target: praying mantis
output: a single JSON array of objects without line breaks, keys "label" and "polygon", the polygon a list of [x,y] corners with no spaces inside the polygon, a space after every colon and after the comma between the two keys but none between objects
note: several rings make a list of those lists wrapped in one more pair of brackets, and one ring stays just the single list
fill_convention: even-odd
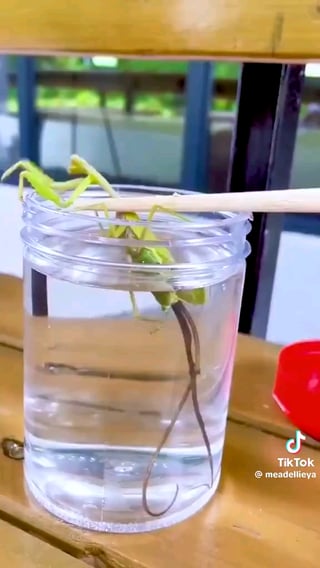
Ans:
[{"label": "praying mantis", "polygon": [[[91,165],[84,159],[74,153],[71,157],[68,170],[70,174],[81,175],[85,176],[58,183],[42,171],[37,165],[27,160],[18,161],[5,171],[1,178],[2,182],[17,170],[22,169],[19,176],[18,194],[21,201],[23,199],[24,185],[26,180],[41,197],[53,203],[60,208],[68,208],[74,205],[84,192],[92,185],[99,185],[110,197],[117,197],[117,193],[108,181]],[[151,292],[164,311],[168,311],[171,306],[180,300],[197,305],[205,303],[206,297],[205,287],[196,289],[158,292]],[[132,247],[128,248],[128,254],[132,261],[140,264],[163,265],[174,264],[174,260],[169,250],[163,247]],[[121,238],[132,237],[138,240],[156,241],[157,239],[153,232],[148,227],[115,225],[110,227],[106,235],[110,238]],[[75,210],[94,210],[98,216],[100,211],[108,218],[109,214],[106,201],[89,206],[76,207]],[[147,222],[151,223],[156,213],[162,211],[169,213],[185,221],[189,219],[170,210],[155,206],[148,215]],[[117,215],[129,223],[142,221],[135,212],[130,212]],[[134,293],[129,292],[134,313],[138,315],[137,306]],[[72,195],[67,199],[63,199],[62,194],[72,190]]]},{"label": "praying mantis", "polygon": [[[148,465],[142,488],[142,503],[145,510],[148,514],[155,517],[163,515],[173,506],[178,496],[179,486],[177,485],[174,497],[166,508],[160,512],[155,512],[150,509],[147,497],[148,486],[151,475],[160,453],[167,441],[190,394],[191,395],[195,416],[201,432],[209,460],[210,476],[209,489],[213,484],[213,460],[210,443],[200,410],[197,391],[197,378],[200,373],[200,341],[196,325],[185,304],[202,305],[206,303],[206,289],[201,287],[185,290],[173,289],[151,292],[163,311],[167,311],[171,308],[179,324],[183,339],[189,373],[189,381],[170,422],[163,435]],[[18,191],[19,197],[23,201],[25,181],[29,184],[42,199],[50,201],[58,207],[65,209],[71,207],[76,211],[84,211],[93,210],[98,217],[100,212],[109,219],[107,200],[89,206],[77,207],[76,202],[87,189],[94,185],[98,186],[106,192],[110,197],[117,197],[117,193],[107,180],[91,165],[84,159],[75,154],[71,156],[68,170],[71,175],[82,176],[62,182],[57,182],[41,170],[37,165],[27,160],[21,160],[14,164],[3,173],[1,181],[5,180],[17,170],[20,170]],[[153,266],[173,265],[175,261],[169,249],[157,245],[158,239],[149,226],[157,212],[164,211],[185,221],[189,220],[175,212],[158,207],[154,207],[149,213],[146,225],[138,226],[142,220],[136,212],[118,213],[115,219],[128,221],[128,224],[111,224],[106,232],[100,222],[101,234],[107,238],[132,239],[137,241],[137,246],[127,247],[127,252],[132,263]],[[129,290],[134,315],[139,315],[134,293]],[[145,246],[144,241],[155,242],[155,247]],[[64,194],[71,191],[71,196],[65,199]]]}]

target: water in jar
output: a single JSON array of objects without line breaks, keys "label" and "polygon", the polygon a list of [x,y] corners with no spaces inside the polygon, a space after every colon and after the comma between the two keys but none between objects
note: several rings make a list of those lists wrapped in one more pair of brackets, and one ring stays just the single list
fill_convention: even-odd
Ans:
[{"label": "water in jar", "polygon": [[186,305],[196,326],[200,344],[199,372],[196,379],[196,388],[191,389],[186,347],[180,326],[172,310],[164,313],[149,291],[139,291],[135,295],[140,315],[134,317],[129,291],[71,282],[47,272],[48,315],[33,315],[31,281],[44,270],[34,259],[26,258],[25,263],[25,474],[28,488],[39,503],[59,518],[87,529],[118,532],[145,531],[170,525],[186,518],[204,506],[214,493],[219,482],[243,275],[243,265],[225,275],[217,273],[207,291],[207,303],[203,306]]}]

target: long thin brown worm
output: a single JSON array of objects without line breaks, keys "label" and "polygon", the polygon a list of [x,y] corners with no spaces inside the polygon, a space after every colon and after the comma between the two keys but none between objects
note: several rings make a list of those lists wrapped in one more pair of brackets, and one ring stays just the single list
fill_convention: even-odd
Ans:
[{"label": "long thin brown worm", "polygon": [[190,384],[189,383],[182,397],[168,428],[166,429],[165,433],[158,446],[148,466],[145,478],[144,478],[142,490],[142,502],[144,510],[151,516],[158,517],[156,516],[161,516],[171,509],[175,502],[177,498],[179,490],[179,486],[177,484],[174,496],[172,500],[168,506],[163,510],[157,513],[152,511],[149,506],[148,503],[147,493],[149,481],[152,473],[153,468],[156,463],[160,453],[173,429],[175,425],[179,415],[183,408],[191,391]]},{"label": "long thin brown worm", "polygon": [[[152,471],[161,451],[173,429],[191,391],[191,393],[194,410],[203,438],[208,453],[210,468],[210,482],[209,489],[213,484],[213,461],[210,444],[203,419],[200,411],[197,393],[197,376],[200,371],[199,367],[200,363],[200,343],[198,333],[194,322],[189,312],[185,307],[183,303],[179,301],[172,305],[173,310],[180,326],[183,336],[188,363],[190,380],[188,386],[181,399],[174,415],[171,420],[170,424],[160,442],[148,467],[146,476],[143,483],[142,499],[144,508],[147,513],[152,516],[161,516],[170,510],[178,497],[179,487],[177,484],[174,497],[168,506],[160,512],[156,513],[151,510],[148,504],[147,495],[147,491]],[[194,359],[192,352],[192,339],[194,343]]]},{"label": "long thin brown worm", "polygon": [[[168,506],[160,512],[156,513],[151,510],[148,504],[147,493],[149,481],[152,474],[152,471],[161,451],[174,427],[178,418],[191,391],[191,381],[190,381],[181,399],[168,427],[165,432],[149,464],[143,484],[142,493],[142,501],[145,511],[150,515],[155,517],[164,515],[174,504],[178,496],[179,486],[177,485],[174,497]],[[181,319],[177,318],[183,335],[187,358],[188,360],[190,378],[193,371],[194,363],[192,356],[192,334],[183,314],[179,314]]]},{"label": "long thin brown worm", "polygon": [[192,331],[195,347],[195,360],[196,368],[191,379],[191,374],[190,372],[191,393],[193,404],[194,410],[202,435],[207,451],[209,460],[210,474],[210,483],[209,488],[211,488],[213,484],[213,460],[210,443],[206,430],[205,424],[201,413],[198,399],[197,386],[197,375],[201,371],[197,369],[200,365],[199,359],[200,357],[200,344],[199,337],[196,326],[189,312],[183,303],[181,301],[181,306],[179,308],[183,313],[189,324]]}]

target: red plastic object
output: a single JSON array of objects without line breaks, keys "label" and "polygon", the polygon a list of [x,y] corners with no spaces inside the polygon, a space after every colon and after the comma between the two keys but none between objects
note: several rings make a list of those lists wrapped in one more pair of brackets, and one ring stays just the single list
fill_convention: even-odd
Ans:
[{"label": "red plastic object", "polygon": [[275,384],[273,391],[273,397],[281,409],[292,423],[305,434],[319,441],[320,439],[320,340],[318,341],[307,341],[293,344],[286,347],[281,350],[279,358]]}]

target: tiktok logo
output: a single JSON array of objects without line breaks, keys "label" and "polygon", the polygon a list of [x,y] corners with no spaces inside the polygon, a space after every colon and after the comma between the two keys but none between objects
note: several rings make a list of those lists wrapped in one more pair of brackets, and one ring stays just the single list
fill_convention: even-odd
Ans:
[{"label": "tiktok logo", "polygon": [[300,430],[296,430],[295,437],[287,440],[286,445],[286,449],[288,453],[295,454],[299,453],[301,449],[302,443],[302,441],[306,440],[306,436],[304,436]]}]

